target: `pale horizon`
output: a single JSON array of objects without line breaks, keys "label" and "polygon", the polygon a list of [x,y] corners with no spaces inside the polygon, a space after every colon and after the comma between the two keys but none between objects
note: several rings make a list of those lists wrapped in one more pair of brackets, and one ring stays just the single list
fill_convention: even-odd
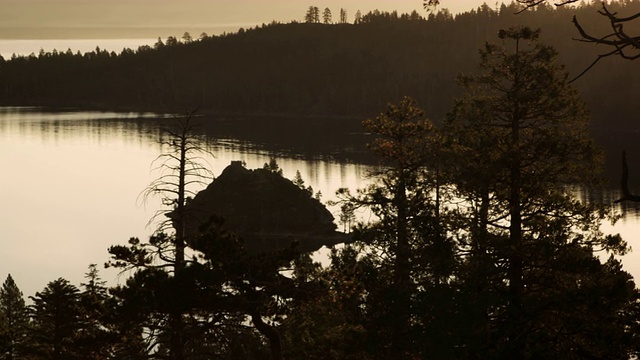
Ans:
[{"label": "pale horizon", "polygon": [[[96,39],[119,38],[152,38],[174,36],[180,36],[185,32],[190,32],[195,38],[203,32],[213,36],[225,32],[234,32],[240,29],[258,26],[276,21],[285,23],[293,21],[302,21],[309,6],[332,9],[334,20],[338,18],[340,9],[344,8],[347,12],[349,22],[353,22],[355,14],[358,10],[364,14],[374,10],[409,13],[415,10],[424,16],[428,15],[421,0],[402,0],[392,1],[340,0],[311,1],[289,0],[268,1],[250,0],[220,0],[216,1],[190,0],[179,2],[167,0],[137,0],[133,1],[117,0],[0,0],[0,5],[3,9],[0,13],[0,39]],[[443,0],[439,9],[447,8],[453,15],[480,7],[486,1],[476,0]]]}]

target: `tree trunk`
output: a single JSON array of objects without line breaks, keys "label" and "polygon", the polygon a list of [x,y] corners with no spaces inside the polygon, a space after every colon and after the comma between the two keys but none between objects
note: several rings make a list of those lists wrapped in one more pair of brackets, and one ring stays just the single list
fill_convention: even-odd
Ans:
[{"label": "tree trunk", "polygon": [[[518,339],[521,333],[518,323],[521,316],[523,285],[523,260],[521,255],[522,239],[522,208],[521,204],[522,194],[520,139],[520,129],[522,117],[519,103],[516,99],[511,117],[511,147],[509,208],[510,217],[508,259],[509,264],[507,277],[509,282],[508,324],[507,329],[508,342],[507,357],[516,360],[522,358],[522,347]],[[518,94],[522,85],[519,76],[519,60],[515,72],[513,89]],[[519,54],[519,40],[516,39],[516,54]]]},{"label": "tree trunk", "polygon": [[173,360],[184,360],[184,345],[182,336],[183,332],[183,320],[180,312],[170,314],[170,358]]},{"label": "tree trunk", "polygon": [[[173,222],[175,233],[175,252],[174,275],[174,279],[180,279],[185,266],[185,215],[186,171],[187,135],[185,126],[180,138],[180,154],[178,174],[178,195],[176,207],[176,217]],[[182,313],[176,309],[170,316],[170,348],[172,360],[184,360],[184,342],[182,337],[184,328]],[[176,285],[180,287],[180,282],[176,280]]]},{"label": "tree trunk", "polygon": [[489,272],[491,259],[488,256],[488,246],[487,242],[489,237],[488,225],[489,221],[490,197],[488,189],[484,189],[481,195],[477,226],[474,237],[473,251],[475,258],[475,266],[471,268],[475,271],[475,276],[477,280],[475,292],[475,298],[479,301],[477,310],[481,312],[481,321],[478,325],[479,338],[483,339],[485,346],[489,347],[490,341],[490,315],[486,299],[490,286],[490,274]]},{"label": "tree trunk", "polygon": [[281,345],[280,336],[277,330],[273,327],[267,324],[263,321],[261,316],[257,310],[252,310],[251,314],[252,321],[257,330],[262,334],[269,340],[271,351],[271,360],[282,360],[282,349]]},{"label": "tree trunk", "polygon": [[393,312],[392,339],[391,347],[392,355],[395,359],[404,359],[406,356],[406,347],[405,342],[406,338],[410,307],[409,297],[410,269],[410,265],[409,261],[410,253],[408,236],[406,186],[404,170],[399,170],[401,171],[396,194],[394,199],[397,209],[396,230],[397,236],[396,253],[394,277],[394,283],[395,297],[392,309]]}]

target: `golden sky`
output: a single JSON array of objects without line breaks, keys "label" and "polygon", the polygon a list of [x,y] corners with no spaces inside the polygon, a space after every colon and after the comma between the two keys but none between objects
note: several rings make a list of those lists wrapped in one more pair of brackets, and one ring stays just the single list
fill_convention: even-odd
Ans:
[{"label": "golden sky", "polygon": [[[306,0],[218,0],[0,0],[0,38],[56,38],[60,33],[67,37],[109,37],[115,36],[126,37],[136,37],[138,33],[153,33],[153,36],[165,36],[168,28],[174,31],[173,35],[181,35],[185,30],[198,34],[202,32],[217,33],[221,27],[226,31],[234,31],[241,27],[250,27],[275,20],[281,22],[302,21],[307,8],[312,5],[321,8],[330,8],[336,19],[341,8],[346,9],[350,22],[359,9],[363,14],[375,9],[386,11],[396,10],[402,13],[416,10],[426,16],[421,0],[326,0],[320,1]],[[442,0],[442,7],[447,7],[453,14],[481,6],[483,0]],[[67,28],[63,33],[60,28]]]}]

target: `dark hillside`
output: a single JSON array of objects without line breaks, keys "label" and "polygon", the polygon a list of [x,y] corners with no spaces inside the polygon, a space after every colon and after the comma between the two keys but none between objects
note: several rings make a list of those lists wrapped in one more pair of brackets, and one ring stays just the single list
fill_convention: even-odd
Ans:
[{"label": "dark hillside", "polygon": [[[158,44],[153,48],[145,47],[116,54],[99,50],[81,55],[68,52],[43,53],[0,63],[0,104],[13,104],[140,109],[166,112],[198,107],[203,111],[237,114],[273,114],[278,115],[367,117],[378,113],[389,102],[395,102],[405,95],[415,97],[430,118],[439,119],[450,109],[453,99],[459,92],[455,79],[460,72],[474,71],[479,63],[478,50],[486,41],[497,42],[497,31],[517,24],[543,28],[543,41],[556,47],[571,74],[576,75],[588,66],[602,49],[572,40],[578,33],[570,22],[574,13],[596,34],[605,32],[607,25],[597,13],[598,5],[584,5],[578,9],[542,7],[516,16],[514,4],[494,10],[488,6],[454,17],[443,11],[424,20],[395,14],[367,14],[359,24],[273,24],[232,34],[185,42],[172,38]],[[640,105],[633,95],[638,93],[640,73],[635,63],[610,57],[575,83],[592,110],[597,124],[609,127],[635,127]],[[615,11],[630,13],[640,8],[640,2],[635,0],[612,6]]]}]

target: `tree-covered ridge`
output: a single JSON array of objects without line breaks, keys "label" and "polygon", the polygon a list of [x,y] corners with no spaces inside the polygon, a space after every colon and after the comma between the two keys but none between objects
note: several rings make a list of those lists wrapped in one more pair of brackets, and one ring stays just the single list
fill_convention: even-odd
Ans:
[{"label": "tree-covered ridge", "polygon": [[[454,83],[457,74],[475,69],[477,49],[500,29],[520,24],[542,29],[541,39],[560,50],[560,58],[572,75],[578,75],[599,55],[600,48],[572,40],[579,35],[570,20],[576,14],[584,24],[593,24],[590,33],[601,33],[597,27],[608,25],[599,20],[597,4],[584,4],[576,8],[553,8],[544,6],[516,15],[520,5],[512,3],[496,7],[486,6],[455,16],[444,10],[422,17],[418,15],[374,12],[362,15],[357,24],[341,23],[332,24],[310,23],[271,24],[220,36],[172,37],[151,47],[145,46],[116,54],[97,49],[92,53],[78,54],[62,51],[6,60],[0,63],[0,104],[18,104],[142,109],[173,112],[196,107],[211,112],[311,115],[368,116],[381,110],[387,101],[398,101],[404,94],[414,96],[432,119],[441,119],[461,92]],[[610,57],[602,62],[576,83],[598,125],[608,125],[612,118],[618,123],[630,122],[639,105],[633,98],[638,81],[617,81],[639,76],[632,63]],[[623,13],[630,13],[640,5],[636,0],[611,4],[609,9]]]}]

